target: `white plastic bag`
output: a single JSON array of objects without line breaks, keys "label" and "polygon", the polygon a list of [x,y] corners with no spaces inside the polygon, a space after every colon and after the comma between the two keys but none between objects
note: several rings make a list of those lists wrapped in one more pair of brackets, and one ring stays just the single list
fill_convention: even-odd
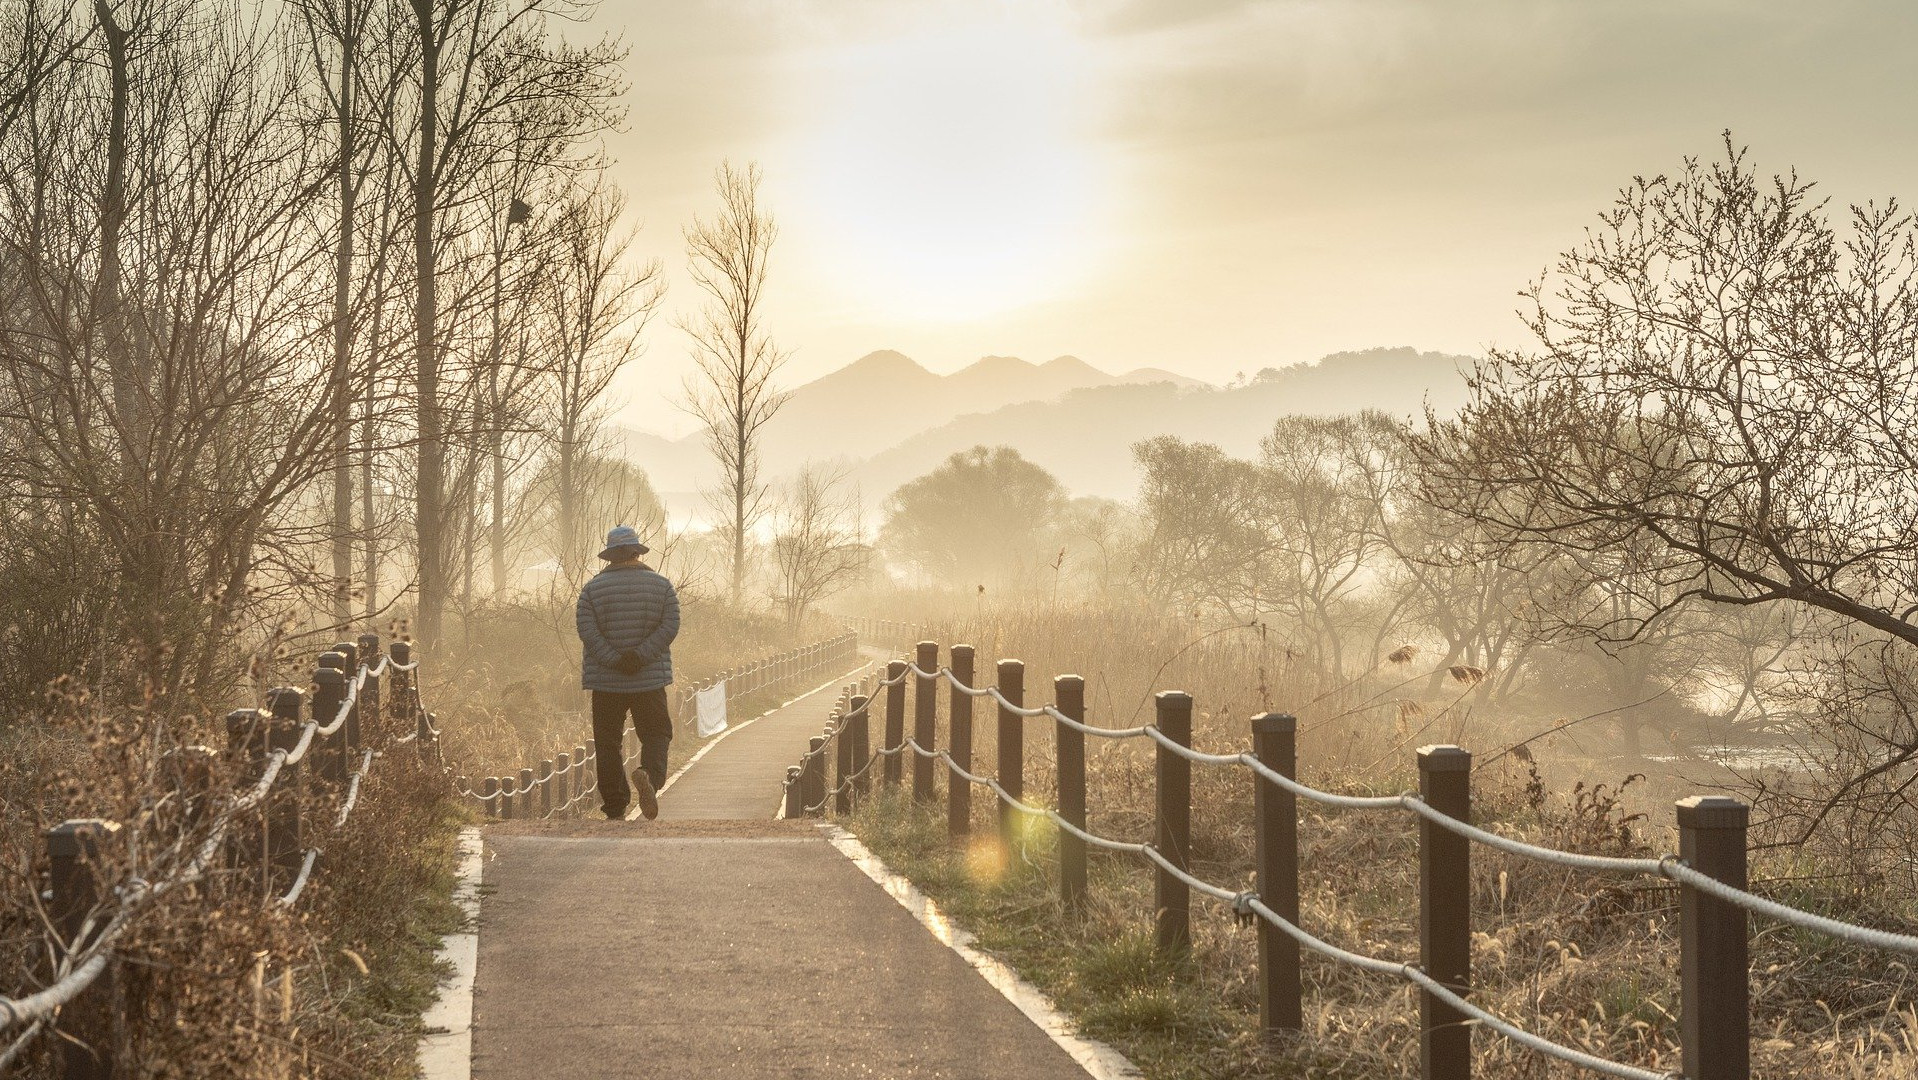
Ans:
[{"label": "white plastic bag", "polygon": [[697,733],[702,738],[714,736],[726,729],[728,724],[725,680],[694,695],[696,713]]}]

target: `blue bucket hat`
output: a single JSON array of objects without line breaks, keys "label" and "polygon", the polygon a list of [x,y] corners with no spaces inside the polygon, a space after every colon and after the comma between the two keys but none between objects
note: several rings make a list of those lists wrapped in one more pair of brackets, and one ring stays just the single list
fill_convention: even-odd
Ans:
[{"label": "blue bucket hat", "polygon": [[624,549],[636,549],[637,554],[643,555],[649,552],[649,547],[642,542],[636,530],[629,526],[621,524],[614,527],[607,535],[604,548],[599,554],[600,559],[610,561],[620,557]]}]

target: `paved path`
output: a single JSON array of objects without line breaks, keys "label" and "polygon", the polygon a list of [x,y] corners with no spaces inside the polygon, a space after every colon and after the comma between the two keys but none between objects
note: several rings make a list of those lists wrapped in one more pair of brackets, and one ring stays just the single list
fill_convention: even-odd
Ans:
[{"label": "paved path", "polygon": [[626,1078],[776,1077],[962,1080],[1086,1080],[1074,1060],[807,822],[771,822],[785,768],[821,728],[837,687],[775,711],[715,745],[663,794],[660,822],[502,822],[487,827],[471,1075],[492,1080],[555,1076]]},{"label": "paved path", "polygon": [[797,763],[812,737],[821,734],[840,689],[857,678],[857,671],[727,732],[703,754],[695,766],[671,781],[661,799],[661,820],[748,820],[774,817],[779,807],[786,768]]}]

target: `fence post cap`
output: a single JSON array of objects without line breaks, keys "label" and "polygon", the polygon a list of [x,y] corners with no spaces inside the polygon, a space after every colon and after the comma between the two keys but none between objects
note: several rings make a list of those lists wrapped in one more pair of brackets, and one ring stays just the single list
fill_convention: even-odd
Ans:
[{"label": "fence post cap", "polygon": [[888,662],[888,679],[893,678],[903,673],[907,666],[904,660],[895,659]]},{"label": "fence post cap", "polygon": [[388,650],[393,660],[398,663],[405,664],[410,663],[412,647],[410,642],[401,640],[390,643]]},{"label": "fence post cap", "polygon": [[113,837],[122,828],[119,822],[98,818],[67,819],[48,829],[46,833],[50,851],[56,854],[77,853],[84,844],[101,837]]},{"label": "fence post cap", "polygon": [[316,660],[316,664],[318,668],[344,671],[347,664],[347,655],[336,650],[328,650],[320,654]]},{"label": "fence post cap", "polygon": [[331,651],[338,653],[344,658],[346,667],[351,668],[357,664],[359,649],[357,643],[352,641],[342,641],[336,643],[331,647]]},{"label": "fence post cap", "polygon": [[1470,770],[1472,754],[1460,746],[1448,744],[1431,744],[1419,748],[1416,752],[1420,769],[1429,772],[1463,772]]},{"label": "fence post cap", "polygon": [[1193,699],[1190,693],[1180,690],[1168,690],[1158,692],[1154,695],[1156,701],[1165,706],[1174,707],[1185,705],[1190,705]]},{"label": "fence post cap", "polygon": [[1743,829],[1748,826],[1750,806],[1734,797],[1718,795],[1695,795],[1676,800],[1677,823],[1683,828],[1704,829]]},{"label": "fence post cap", "polygon": [[1001,670],[1010,667],[1024,668],[1024,660],[1008,658],[997,661],[997,665]]},{"label": "fence post cap", "polygon": [[[323,688],[344,685],[346,678],[344,671],[336,666],[323,664],[316,668],[313,674],[313,682]],[[325,656],[336,657],[339,655],[330,653]]]},{"label": "fence post cap", "polygon": [[1079,674],[1061,674],[1055,676],[1053,681],[1055,685],[1070,683],[1081,684],[1085,681]]},{"label": "fence post cap", "polygon": [[1251,719],[1252,730],[1257,734],[1291,734],[1296,732],[1297,720],[1294,715],[1287,713],[1266,712],[1254,715]]}]

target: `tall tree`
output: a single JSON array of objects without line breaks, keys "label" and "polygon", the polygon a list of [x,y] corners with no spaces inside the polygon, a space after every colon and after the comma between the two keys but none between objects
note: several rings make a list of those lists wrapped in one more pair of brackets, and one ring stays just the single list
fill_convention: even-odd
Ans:
[{"label": "tall tree", "polygon": [[768,488],[761,476],[762,431],[788,398],[772,381],[787,355],[779,350],[765,328],[764,293],[769,254],[777,233],[774,218],[759,205],[760,168],[754,163],[739,171],[728,162],[719,168],[715,181],[722,208],[714,219],[698,219],[685,231],[691,277],[709,299],[703,311],[681,325],[692,338],[698,374],[686,387],[691,409],[704,426],[708,444],[720,467],[720,485],[710,494],[731,551],[730,597],[735,606],[742,601],[748,539],[768,510]]},{"label": "tall tree", "polygon": [[416,412],[415,532],[419,601],[418,634],[430,644],[441,637],[450,568],[445,534],[448,523],[448,448],[447,403],[441,399],[446,347],[439,290],[442,249],[463,230],[442,227],[468,207],[475,188],[490,167],[529,146],[571,143],[601,129],[614,119],[611,104],[620,87],[613,73],[622,53],[609,43],[581,49],[548,39],[547,24],[553,18],[580,19],[590,14],[592,5],[581,0],[410,0],[418,66],[417,121],[412,155],[414,275],[415,279],[414,404]]},{"label": "tall tree", "polygon": [[554,485],[551,493],[555,514],[554,555],[570,580],[578,575],[588,556],[583,523],[593,507],[583,494],[594,487],[606,391],[619,371],[637,352],[641,334],[663,296],[662,267],[656,260],[635,266],[629,259],[631,236],[619,231],[621,200],[615,189],[599,186],[575,190],[557,216],[555,254],[545,283],[551,335],[542,372]]},{"label": "tall tree", "polygon": [[1064,490],[1056,478],[1009,447],[978,447],[954,454],[933,471],[901,486],[886,501],[886,518],[881,537],[882,546],[948,586],[970,589],[1013,583],[1038,568],[1064,505]]},{"label": "tall tree", "polygon": [[819,602],[854,585],[870,566],[870,549],[861,536],[860,509],[856,493],[848,490],[845,474],[810,465],[790,481],[775,515],[775,530],[771,547],[776,577],[770,597],[783,612],[790,630],[799,631],[808,612]]}]

